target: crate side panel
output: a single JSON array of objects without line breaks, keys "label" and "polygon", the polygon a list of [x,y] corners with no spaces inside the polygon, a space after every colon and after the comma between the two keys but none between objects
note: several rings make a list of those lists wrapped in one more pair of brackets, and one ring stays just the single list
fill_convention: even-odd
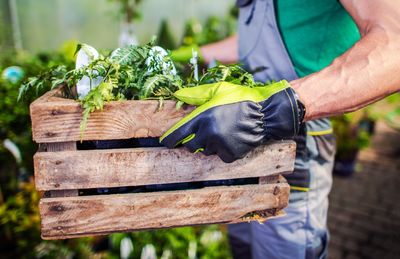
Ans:
[{"label": "crate side panel", "polygon": [[101,235],[116,232],[163,228],[190,225],[237,222],[240,218],[250,212],[268,209],[281,209],[288,205],[289,187],[285,182],[276,184],[254,185],[223,187],[213,187],[195,190],[191,190],[149,193],[108,195],[55,198],[43,198],[40,202],[42,237],[46,239],[56,239],[82,236]]},{"label": "crate side panel", "polygon": [[205,156],[201,153],[193,154],[183,148],[176,149],[156,148],[140,148],[80,151],[40,152],[35,154],[34,159],[36,189],[41,190],[54,190],[100,188],[110,187],[129,186],[215,180],[266,176],[279,173],[292,171],[294,166],[295,152],[295,143],[290,141],[268,143],[253,150],[244,158],[231,163],[225,163],[216,156]]},{"label": "crate side panel", "polygon": [[[192,111],[194,107],[188,106],[184,106],[180,109],[176,109],[176,103],[173,101],[165,101],[160,109],[160,103],[156,100],[147,100],[145,101],[114,101],[106,104],[103,110],[91,113],[85,132],[84,132],[82,140],[97,140],[120,139],[152,137],[159,137],[180,119]],[[30,106],[30,110],[32,123],[32,132],[34,141],[41,143],[76,141],[81,141],[80,123],[82,118],[82,110],[79,103],[73,100],[55,97],[41,99]]]}]

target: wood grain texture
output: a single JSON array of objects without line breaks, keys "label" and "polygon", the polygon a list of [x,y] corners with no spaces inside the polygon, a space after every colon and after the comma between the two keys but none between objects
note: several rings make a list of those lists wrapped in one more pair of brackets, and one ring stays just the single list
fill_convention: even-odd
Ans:
[{"label": "wood grain texture", "polygon": [[252,151],[244,158],[231,163],[225,163],[216,156],[205,156],[201,153],[193,154],[185,149],[147,148],[71,151],[55,152],[37,152],[34,157],[35,177],[36,189],[41,190],[52,190],[98,188],[108,187],[129,186],[200,181],[266,176],[294,170],[295,143],[291,141],[278,141],[259,147]]},{"label": "wood grain texture", "polygon": [[[77,148],[76,142],[60,142],[58,143],[50,143],[40,144],[39,148],[39,152],[50,152],[52,153],[60,151],[75,151]],[[48,191],[44,193],[45,197],[69,197],[78,196],[78,191],[79,190],[76,189],[72,190],[54,190]]]},{"label": "wood grain texture", "polygon": [[40,208],[42,232],[42,239],[57,239],[83,236],[102,235],[117,232],[174,227],[189,225],[238,222],[240,218],[254,211],[260,211],[272,208],[278,210],[287,206],[289,193],[289,185],[285,182],[275,184],[265,184],[234,186],[210,187],[196,190],[174,191],[150,193],[104,195],[89,196],[56,198],[44,198],[40,200]]},{"label": "wood grain texture", "polygon": [[[129,100],[125,101],[114,101],[106,104],[103,111],[98,111],[91,113],[86,130],[83,136],[83,140],[96,140],[119,139],[150,137],[159,137],[179,120],[194,109],[194,107],[184,105],[181,109],[177,110],[175,101],[164,101],[162,108],[159,110],[159,101],[155,100],[136,101]],[[61,90],[57,89],[47,93],[30,105],[30,112],[32,123],[32,130],[33,140],[39,143],[77,141],[81,141],[79,124],[82,118],[82,110],[80,104],[75,100],[57,97]]]}]

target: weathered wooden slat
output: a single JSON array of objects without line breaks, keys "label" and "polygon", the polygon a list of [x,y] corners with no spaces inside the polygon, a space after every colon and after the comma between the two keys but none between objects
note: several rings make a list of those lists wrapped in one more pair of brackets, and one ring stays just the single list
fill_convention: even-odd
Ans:
[{"label": "weathered wooden slat", "polygon": [[244,158],[228,164],[223,162],[216,156],[205,156],[201,153],[193,154],[185,149],[145,148],[92,150],[53,152],[39,152],[35,154],[34,160],[36,189],[41,190],[76,189],[113,187],[186,182],[266,176],[293,170],[295,153],[295,143],[291,141],[279,141],[262,146],[252,151]]},{"label": "weathered wooden slat", "polygon": [[[104,110],[91,113],[85,132],[83,136],[83,140],[96,140],[119,139],[150,137],[159,137],[180,119],[194,109],[190,106],[184,106],[177,111],[175,101],[165,101],[160,109],[158,100],[135,101],[129,100],[127,101],[117,101],[111,102],[105,105]],[[57,89],[46,94],[31,104],[30,108],[30,112],[32,123],[32,130],[33,140],[39,143],[76,141],[81,140],[80,127],[79,127],[82,116],[82,110],[80,104],[75,100],[56,97],[61,90]]]},{"label": "weathered wooden slat", "polygon": [[[174,191],[150,193],[104,195],[56,198],[41,198],[40,203],[40,208],[42,231],[42,239],[55,239],[94,235],[102,235],[114,232],[119,232],[202,224],[239,222],[241,218],[254,211],[260,211],[271,209],[278,211],[286,206],[288,202],[289,186],[285,183],[278,183],[274,184],[211,187],[194,190]],[[244,220],[249,220],[248,215]]]},{"label": "weathered wooden slat", "polygon": [[[61,151],[76,151],[77,147],[76,142],[61,142],[57,143],[52,143],[40,144],[40,152],[52,152],[50,153]],[[78,190],[76,189],[72,189],[70,190],[53,190],[45,192],[45,196],[50,197],[71,197],[78,196]],[[35,170],[35,178],[37,173]]]}]

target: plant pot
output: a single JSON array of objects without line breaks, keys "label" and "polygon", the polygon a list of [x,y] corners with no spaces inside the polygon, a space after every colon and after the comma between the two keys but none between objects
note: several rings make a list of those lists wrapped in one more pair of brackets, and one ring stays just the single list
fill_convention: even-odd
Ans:
[{"label": "plant pot", "polygon": [[338,153],[335,158],[333,173],[336,175],[344,177],[349,177],[353,175],[355,171],[357,155],[359,150],[357,149],[358,150],[353,150],[345,155],[340,153],[340,151],[338,151]]},{"label": "plant pot", "polygon": [[358,128],[366,131],[370,136],[374,134],[375,132],[375,126],[376,122],[375,120],[366,118],[360,121],[359,124]]}]

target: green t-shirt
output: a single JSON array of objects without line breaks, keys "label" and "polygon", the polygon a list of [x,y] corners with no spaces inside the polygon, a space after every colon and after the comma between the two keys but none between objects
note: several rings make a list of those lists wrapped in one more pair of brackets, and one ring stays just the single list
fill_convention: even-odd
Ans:
[{"label": "green t-shirt", "polygon": [[288,51],[298,76],[302,77],[314,72],[318,71],[327,66],[337,57],[353,46],[355,42],[359,40],[360,36],[359,32],[354,22],[350,16],[340,3],[336,0],[276,0],[276,10],[277,20],[282,36],[284,42]]}]

